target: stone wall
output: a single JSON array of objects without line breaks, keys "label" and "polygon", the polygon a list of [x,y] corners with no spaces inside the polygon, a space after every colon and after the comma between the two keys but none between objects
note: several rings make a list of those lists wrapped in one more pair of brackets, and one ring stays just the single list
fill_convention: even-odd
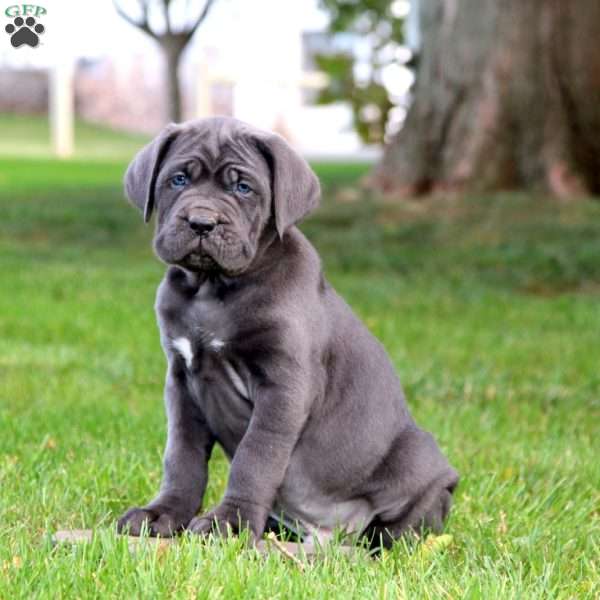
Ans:
[{"label": "stone wall", "polygon": [[28,114],[46,112],[48,103],[48,73],[46,70],[20,69],[16,70],[0,69],[0,112],[12,112]]},{"label": "stone wall", "polygon": [[[76,64],[74,84],[76,114],[80,119],[124,130],[153,133],[166,124],[166,94],[162,84],[162,72],[144,72],[141,60],[130,68],[124,69],[107,59],[92,60],[81,60]],[[48,72],[44,70],[0,69],[0,112],[10,112],[26,114],[48,112]],[[183,75],[184,118],[194,117],[195,107],[191,82]]]}]

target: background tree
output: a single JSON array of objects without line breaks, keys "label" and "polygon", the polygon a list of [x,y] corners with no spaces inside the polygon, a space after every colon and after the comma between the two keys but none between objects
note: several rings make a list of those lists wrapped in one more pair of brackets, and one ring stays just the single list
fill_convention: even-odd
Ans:
[{"label": "background tree", "polygon": [[[192,38],[195,32],[207,17],[215,0],[205,0],[203,7],[196,16],[188,15],[191,2],[178,2],[171,0],[138,0],[139,10],[139,15],[133,17],[125,11],[118,0],[113,0],[113,4],[121,17],[148,35],[158,43],[163,53],[165,59],[167,79],[167,94],[168,118],[172,121],[178,122],[182,120],[182,106],[181,89],[178,70],[183,51]],[[173,24],[178,19],[174,18],[175,14],[183,14],[183,25],[176,28]],[[156,28],[155,24],[162,23]]]},{"label": "background tree", "polygon": [[600,192],[600,4],[594,0],[418,0],[422,44],[412,103],[403,128],[387,147],[383,160],[371,179],[376,186],[395,195],[429,193],[439,191],[473,191],[519,188],[545,189],[562,198]]},{"label": "background tree", "polygon": [[[391,64],[400,63],[399,49],[403,40],[403,19],[396,13],[390,0],[321,0],[320,5],[328,12],[330,19],[328,30],[334,40],[333,51],[319,54],[315,57],[318,68],[328,75],[328,85],[318,93],[317,102],[323,104],[343,101],[351,104],[354,128],[366,143],[379,143],[383,141],[391,109],[395,106],[395,102],[383,83],[383,70]],[[347,49],[336,48],[335,39],[350,33],[349,41],[355,42]],[[363,42],[364,50],[361,56],[356,55],[356,40]]]}]

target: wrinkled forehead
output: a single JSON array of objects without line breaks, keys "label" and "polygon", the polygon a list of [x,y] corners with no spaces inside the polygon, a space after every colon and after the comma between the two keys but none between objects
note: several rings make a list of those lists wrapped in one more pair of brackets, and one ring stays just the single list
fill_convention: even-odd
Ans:
[{"label": "wrinkled forehead", "polygon": [[176,137],[169,150],[167,161],[198,160],[210,170],[216,171],[226,164],[239,165],[263,175],[268,175],[268,165],[257,144],[256,131],[242,123],[229,119],[210,119],[206,120],[195,121],[185,125]]}]

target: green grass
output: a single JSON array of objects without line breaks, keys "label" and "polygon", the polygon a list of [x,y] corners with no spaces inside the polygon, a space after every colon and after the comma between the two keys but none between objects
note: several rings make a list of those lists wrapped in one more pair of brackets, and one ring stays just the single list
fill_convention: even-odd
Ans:
[{"label": "green grass", "polygon": [[[120,181],[125,161],[60,162],[43,159],[0,159],[0,264],[3,282],[0,297],[0,598],[150,598],[163,596],[213,598],[597,598],[600,593],[600,468],[599,453],[600,381],[600,204],[592,202],[560,206],[545,198],[506,196],[399,206],[366,198],[360,203],[335,202],[348,196],[338,188],[354,182],[367,168],[315,165],[323,177],[326,200],[322,209],[302,227],[322,253],[328,277],[386,346],[403,381],[411,409],[419,423],[434,434],[462,476],[447,531],[454,539],[445,551],[424,556],[401,543],[378,559],[344,557],[334,548],[302,572],[277,554],[262,558],[234,542],[204,544],[190,538],[167,550],[151,548],[130,555],[124,542],[105,529],[93,545],[50,547],[47,533],[60,528],[108,527],[125,508],[152,498],[159,484],[165,428],[161,395],[165,367],[151,305],[163,269],[149,249],[151,231],[123,200]],[[212,460],[207,504],[217,502],[224,488],[228,467],[219,452]]]},{"label": "green grass", "polygon": [[[0,113],[0,157],[11,157],[46,158],[51,154],[50,127],[47,119],[38,117],[5,113]],[[76,155],[79,159],[94,160],[105,160],[111,156],[125,161],[148,140],[147,136],[135,134],[126,134],[77,120],[75,124],[75,149]]]}]

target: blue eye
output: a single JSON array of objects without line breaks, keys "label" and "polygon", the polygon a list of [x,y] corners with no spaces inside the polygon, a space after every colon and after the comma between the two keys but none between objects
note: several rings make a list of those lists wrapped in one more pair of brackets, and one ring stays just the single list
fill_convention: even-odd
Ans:
[{"label": "blue eye", "polygon": [[169,181],[172,188],[180,188],[186,186],[189,181],[188,176],[184,173],[180,172],[172,176]]},{"label": "blue eye", "polygon": [[247,195],[251,193],[252,189],[248,183],[241,181],[236,183],[234,187],[235,191],[241,194],[242,195]]}]

